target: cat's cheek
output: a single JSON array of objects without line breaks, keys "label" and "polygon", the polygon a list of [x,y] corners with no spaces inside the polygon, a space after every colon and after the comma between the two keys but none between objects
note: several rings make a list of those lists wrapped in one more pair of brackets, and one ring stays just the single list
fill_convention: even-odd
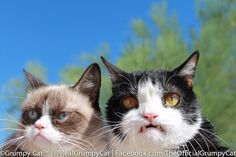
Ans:
[{"label": "cat's cheek", "polygon": [[36,135],[37,135],[39,131],[35,130],[34,127],[35,126],[28,126],[26,129],[26,135],[25,135],[28,140],[31,141],[33,140]]},{"label": "cat's cheek", "polygon": [[185,142],[190,140],[197,132],[197,131],[200,126],[200,120],[195,124],[192,125],[187,123],[187,122],[184,118],[183,114],[179,111],[181,110],[173,109],[167,109],[162,113],[164,117],[160,118],[160,122],[161,121],[164,123],[166,123],[166,129],[167,135],[166,133],[165,143],[169,145],[178,145]]},{"label": "cat's cheek", "polygon": [[162,110],[162,114],[160,116],[158,120],[159,123],[163,125],[166,129],[165,129],[167,134],[171,139],[172,137],[173,136],[178,135],[181,130],[181,128],[184,126],[182,125],[184,121],[183,122],[183,117],[180,112],[176,109],[167,108]]},{"label": "cat's cheek", "polygon": [[176,134],[176,139],[178,139],[178,141],[176,141],[176,144],[180,144],[190,140],[197,134],[201,124],[201,118],[199,118],[196,123],[192,124],[188,124],[184,119],[181,126],[182,127],[178,130],[178,134]]},{"label": "cat's cheek", "polygon": [[47,139],[53,143],[56,143],[62,140],[62,136],[60,132],[59,131],[52,127],[51,127],[47,129],[43,132],[43,134]]}]

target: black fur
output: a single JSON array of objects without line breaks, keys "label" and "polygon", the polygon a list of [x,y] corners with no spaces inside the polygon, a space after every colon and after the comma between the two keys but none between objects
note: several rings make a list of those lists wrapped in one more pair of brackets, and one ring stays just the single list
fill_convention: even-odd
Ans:
[{"label": "black fur", "polygon": [[[138,90],[138,84],[146,81],[149,79],[153,84],[157,83],[162,86],[164,92],[174,92],[178,93],[181,97],[180,103],[175,107],[180,110],[184,117],[187,123],[191,125],[195,124],[199,118],[200,114],[198,114],[200,111],[198,102],[195,94],[192,87],[192,82],[194,77],[197,61],[198,61],[199,53],[195,52],[181,65],[172,71],[161,70],[157,71],[148,71],[128,73],[121,70],[108,62],[103,58],[102,59],[104,63],[108,69],[111,76],[112,86],[112,95],[107,104],[106,113],[106,117],[109,122],[114,134],[120,137],[124,137],[121,128],[115,125],[120,123],[122,119],[122,115],[127,113],[129,111],[123,107],[121,103],[122,97],[131,95],[136,97]],[[220,145],[210,122],[208,122],[204,117],[201,126],[198,134],[192,139],[186,143],[185,147],[180,147],[179,150],[181,151],[188,150],[192,152],[204,150],[206,152],[230,152],[229,148],[224,147]],[[190,62],[196,64],[189,73],[183,70]],[[180,157],[188,156],[190,155],[183,155]],[[205,154],[201,156],[209,156]],[[189,156],[195,156],[194,154]]]}]

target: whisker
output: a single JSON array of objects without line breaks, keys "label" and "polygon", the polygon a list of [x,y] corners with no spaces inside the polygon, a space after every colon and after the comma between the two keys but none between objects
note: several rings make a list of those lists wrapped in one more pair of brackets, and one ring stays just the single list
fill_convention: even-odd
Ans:
[{"label": "whisker", "polygon": [[[24,138],[26,136],[22,136],[18,137],[11,139],[0,145],[1,150],[2,148],[6,149],[13,145],[14,144],[18,141]],[[8,146],[5,148],[3,147]]]},{"label": "whisker", "polygon": [[0,131],[10,131],[8,130],[13,131],[25,132],[26,131],[22,129],[8,128],[1,128]]},{"label": "whisker", "polygon": [[22,140],[20,143],[21,144],[17,144],[19,145],[15,148],[14,152],[16,152],[21,145],[26,141]]},{"label": "whisker", "polygon": [[[116,150],[119,150],[121,146],[121,143],[122,145],[127,138],[127,133],[128,133],[130,129],[129,129],[124,132],[122,134],[118,139],[116,143],[115,142],[114,146],[111,147],[116,147]],[[124,137],[125,137],[125,138],[124,139]]]},{"label": "whisker", "polygon": [[211,143],[211,145],[215,148],[213,149],[217,150],[215,146],[207,137],[203,135],[199,132],[199,134],[202,138],[206,144],[208,149],[208,151],[210,151],[208,143],[207,144],[206,140]]},{"label": "whisker", "polygon": [[85,149],[70,141],[67,140],[69,139],[65,140],[67,139],[63,139],[62,141],[71,145],[75,147],[76,148],[78,148],[84,151],[87,151]]},{"label": "whisker", "polygon": [[194,138],[193,139],[198,145],[201,149],[202,150],[204,151],[203,147],[202,147],[198,141]]},{"label": "whisker", "polygon": [[197,154],[198,154],[199,157],[199,155],[196,150],[190,141],[187,142],[191,145],[191,146],[195,152]]},{"label": "whisker", "polygon": [[200,130],[203,130],[201,131],[206,132],[216,137],[226,144],[228,147],[231,147],[224,139],[217,135],[203,128],[200,128]]},{"label": "whisker", "polygon": [[26,126],[20,122],[9,114],[7,114],[7,116],[18,124],[24,127]]},{"label": "whisker", "polygon": [[[94,150],[94,148],[93,144],[89,142],[86,140],[82,139],[78,139],[74,137],[68,137],[65,139],[69,141],[70,142],[71,142],[75,144],[78,144],[86,147],[92,150]],[[85,143],[89,144],[87,145],[83,143]]]},{"label": "whisker", "polygon": [[109,141],[113,143],[109,143],[108,148],[108,150],[112,150],[112,148],[115,148],[113,146],[119,139],[118,135],[119,137],[122,133],[120,131],[120,133],[114,136],[114,137]]}]

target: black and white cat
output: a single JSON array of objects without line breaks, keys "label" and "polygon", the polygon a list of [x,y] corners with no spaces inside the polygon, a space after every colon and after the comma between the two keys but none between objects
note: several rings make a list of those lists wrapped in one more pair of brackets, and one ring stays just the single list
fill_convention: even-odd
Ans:
[{"label": "black and white cat", "polygon": [[193,81],[199,56],[199,52],[195,52],[182,64],[173,70],[144,71],[129,73],[124,71],[113,65],[101,57],[108,70],[111,77],[112,85],[112,95],[107,104],[108,105],[106,109],[107,119],[112,131],[109,148],[115,151],[116,156],[131,156],[127,153],[132,153],[137,156],[228,156],[233,156],[231,151],[227,148],[220,145],[214,132],[212,126],[201,114],[200,107],[196,96],[193,90]]},{"label": "black and white cat", "polygon": [[107,143],[104,136],[94,136],[93,133],[103,127],[102,121],[100,117],[101,115],[98,103],[99,101],[99,94],[101,83],[100,67],[95,63],[89,66],[80,79],[74,86],[60,85],[47,85],[42,82],[31,74],[25,71],[26,77],[31,86],[31,90],[23,103],[22,116],[17,129],[13,135],[8,139],[4,145],[2,153],[3,156],[15,156],[19,157],[28,156],[34,157],[39,156],[47,157],[46,156],[54,157],[61,156],[80,156],[79,152],[95,152],[103,149]]}]

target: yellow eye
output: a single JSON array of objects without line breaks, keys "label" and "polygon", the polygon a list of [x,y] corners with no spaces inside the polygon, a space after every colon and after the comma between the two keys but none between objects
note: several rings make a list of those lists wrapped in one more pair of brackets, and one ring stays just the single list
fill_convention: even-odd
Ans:
[{"label": "yellow eye", "polygon": [[172,107],[177,105],[179,103],[180,99],[179,95],[178,95],[175,93],[167,93],[166,95],[165,93],[164,100],[165,105],[170,106]]},{"label": "yellow eye", "polygon": [[127,96],[123,98],[122,103],[125,108],[130,109],[138,107],[138,101],[135,97],[129,96]]}]

